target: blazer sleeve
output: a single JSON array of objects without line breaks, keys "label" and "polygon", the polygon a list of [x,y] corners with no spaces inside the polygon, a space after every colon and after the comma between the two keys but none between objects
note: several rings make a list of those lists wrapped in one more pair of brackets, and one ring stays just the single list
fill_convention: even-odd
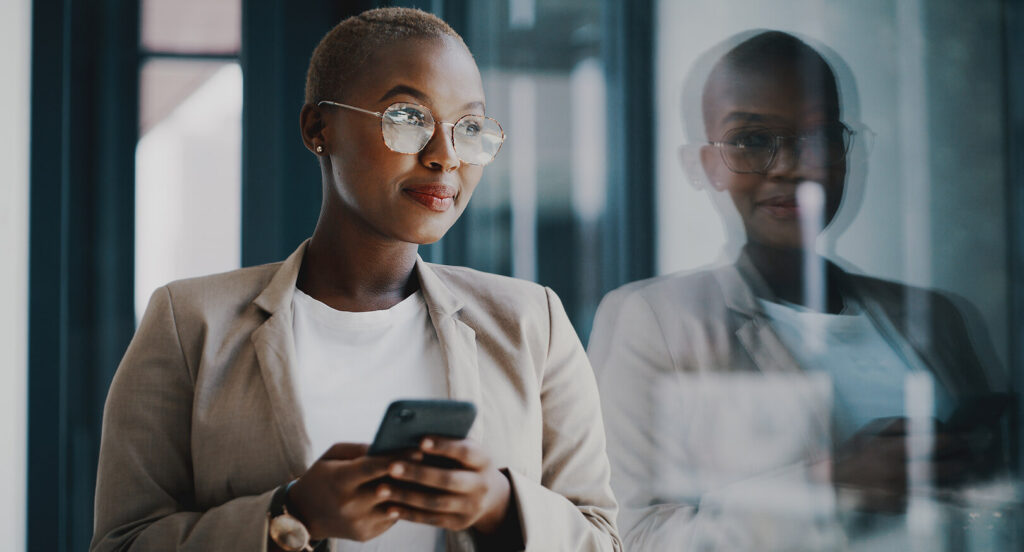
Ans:
[{"label": "blazer sleeve", "polygon": [[559,300],[552,290],[545,288],[550,322],[548,347],[541,385],[541,398],[543,413],[543,458],[541,483],[537,482],[513,470],[509,472],[526,550],[598,551],[621,550],[615,519],[617,507],[609,482],[610,470],[605,450],[605,438],[596,383],[584,350]]},{"label": "blazer sleeve", "polygon": [[257,496],[240,497],[205,511],[198,511],[195,501],[190,445],[190,431],[194,382],[178,334],[169,290],[164,286],[155,292],[137,331],[113,379],[104,410],[95,501],[94,535],[90,551],[155,551],[176,550],[265,551],[267,544],[267,514],[273,490]]},{"label": "blazer sleeve", "polygon": [[[698,502],[684,502],[661,495],[657,481],[661,472],[659,465],[667,459],[668,451],[663,450],[659,431],[664,428],[657,413],[661,397],[673,391],[673,364],[668,345],[654,312],[640,293],[625,289],[612,292],[603,300],[596,313],[589,349],[601,392],[601,402],[609,440],[608,452],[612,468],[612,486],[620,504],[619,525],[626,550],[684,550],[693,539]],[[689,470],[684,464],[671,469],[676,477],[685,477]],[[685,424],[685,420],[676,420],[674,424]]]}]

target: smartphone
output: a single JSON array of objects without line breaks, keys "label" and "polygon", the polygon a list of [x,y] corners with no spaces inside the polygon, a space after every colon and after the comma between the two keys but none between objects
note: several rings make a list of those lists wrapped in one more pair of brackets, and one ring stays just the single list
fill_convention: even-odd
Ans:
[{"label": "smartphone", "polygon": [[476,406],[471,402],[443,399],[429,400],[396,400],[390,404],[380,424],[374,440],[369,449],[368,455],[383,455],[418,448],[422,439],[427,436],[435,436],[462,439],[467,436],[476,416]]},{"label": "smartphone", "polygon": [[963,399],[944,424],[947,429],[953,431],[970,431],[976,428],[995,425],[1007,410],[1012,401],[1012,396],[1006,393],[987,393],[980,395],[970,396]]}]

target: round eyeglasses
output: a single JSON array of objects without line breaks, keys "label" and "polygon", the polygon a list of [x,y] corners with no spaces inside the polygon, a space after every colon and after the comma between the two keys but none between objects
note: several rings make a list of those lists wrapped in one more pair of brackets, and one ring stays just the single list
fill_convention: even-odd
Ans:
[{"label": "round eyeglasses", "polygon": [[792,143],[793,159],[807,166],[817,168],[833,167],[843,162],[851,146],[855,132],[845,125],[837,122],[814,128],[799,134],[781,134],[776,130],[761,128],[740,128],[729,132],[722,141],[709,141],[708,144],[717,147],[725,164],[733,173],[748,174],[766,174],[776,160],[779,151],[785,143]]},{"label": "round eyeglasses", "polygon": [[[394,152],[406,154],[415,154],[422,151],[434,134],[437,123],[429,109],[414,103],[394,103],[381,112],[376,112],[328,100],[321,100],[317,106],[330,105],[376,116],[381,119],[381,131],[385,145]],[[491,162],[497,154],[506,138],[501,126],[496,120],[485,116],[466,114],[453,123],[441,122],[441,126],[452,126],[452,143],[457,157],[464,163],[483,166]]]}]

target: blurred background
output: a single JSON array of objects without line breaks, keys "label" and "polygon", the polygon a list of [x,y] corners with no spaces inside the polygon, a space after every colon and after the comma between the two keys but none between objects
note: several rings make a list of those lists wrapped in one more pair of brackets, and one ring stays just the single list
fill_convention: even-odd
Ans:
[{"label": "blurred background", "polygon": [[874,140],[851,179],[860,185],[860,208],[848,209],[818,247],[856,271],[955,293],[974,307],[978,327],[987,327],[998,358],[1019,389],[1024,380],[1024,49],[1024,8],[1018,0],[861,0],[476,0],[364,1],[204,0],[5,0],[0,25],[0,172],[0,245],[0,345],[6,385],[1,386],[0,527],[10,549],[84,551],[92,534],[92,503],[102,408],[109,382],[153,289],[170,280],[281,260],[312,232],[320,202],[319,167],[298,136],[298,119],[308,58],[321,36],[344,17],[381,5],[418,7],[443,17],[466,39],[483,73],[489,115],[501,121],[510,139],[486,172],[467,213],[441,242],[421,249],[426,259],[534,280],[557,290],[585,344],[596,308],[603,294],[629,281],[702,266],[728,256],[726,225],[707,196],[690,182],[679,161],[678,148],[702,138],[686,135],[687,115],[680,102],[685,77],[699,54],[734,33],[757,28],[789,31],[829,50],[845,64],[838,68],[845,117],[871,130]]}]

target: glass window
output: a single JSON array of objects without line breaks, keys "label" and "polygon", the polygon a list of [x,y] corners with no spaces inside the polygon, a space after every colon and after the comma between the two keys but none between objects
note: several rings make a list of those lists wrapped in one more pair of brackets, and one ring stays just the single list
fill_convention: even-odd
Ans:
[{"label": "glass window", "polygon": [[158,59],[146,63],[142,69],[141,88],[141,134],[136,153],[136,314],[141,317],[153,289],[171,280],[234,269],[240,266],[241,220],[240,159],[242,80],[239,64]]},{"label": "glass window", "polygon": [[152,52],[187,54],[236,54],[240,51],[241,33],[241,0],[141,0],[141,41],[143,49]]},{"label": "glass window", "polygon": [[716,0],[681,2],[656,2],[657,223],[659,279],[621,290],[598,311],[589,351],[599,380],[624,546],[632,550],[669,550],[688,546],[702,550],[1016,550],[1024,548],[1024,487],[1017,475],[1019,433],[1010,365],[1011,269],[1007,167],[1016,153],[1007,150],[1006,3],[994,0],[973,3],[878,0],[868,2]]},{"label": "glass window", "polygon": [[241,256],[241,139],[242,75],[238,60],[241,19],[239,0],[174,2],[143,0],[141,5],[143,61],[140,71],[139,138],[136,151],[135,279],[135,315],[140,318],[154,289],[172,280],[239,268]]}]

